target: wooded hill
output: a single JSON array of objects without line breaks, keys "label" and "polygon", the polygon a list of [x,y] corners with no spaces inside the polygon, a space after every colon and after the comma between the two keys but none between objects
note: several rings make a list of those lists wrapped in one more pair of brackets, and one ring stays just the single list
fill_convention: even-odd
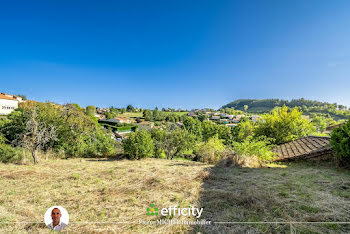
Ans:
[{"label": "wooded hill", "polygon": [[286,100],[278,99],[264,99],[260,100],[256,99],[240,99],[227,104],[222,107],[222,109],[227,108],[233,108],[237,110],[244,110],[244,106],[248,106],[248,112],[253,113],[265,113],[270,111],[276,107],[281,107],[284,105],[291,108],[296,107],[300,107],[302,111],[306,114],[316,113],[328,115],[336,119],[348,119],[350,116],[350,108],[343,105],[340,105],[336,103],[320,102],[321,101],[307,100],[303,98],[299,99]]}]

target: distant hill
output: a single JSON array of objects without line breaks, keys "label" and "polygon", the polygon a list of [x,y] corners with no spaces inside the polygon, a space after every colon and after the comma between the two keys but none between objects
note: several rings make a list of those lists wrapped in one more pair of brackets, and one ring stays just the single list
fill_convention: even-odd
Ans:
[{"label": "distant hill", "polygon": [[286,100],[278,99],[264,99],[260,100],[256,99],[240,99],[227,104],[221,108],[233,108],[236,110],[244,110],[244,106],[247,105],[248,107],[248,112],[253,113],[266,113],[270,111],[276,107],[281,107],[285,105],[292,108],[298,106],[296,107],[300,107],[304,114],[318,113],[327,114],[337,119],[344,119],[349,118],[350,114],[348,107],[334,103],[323,102],[311,100],[306,99],[303,98],[299,99]]}]

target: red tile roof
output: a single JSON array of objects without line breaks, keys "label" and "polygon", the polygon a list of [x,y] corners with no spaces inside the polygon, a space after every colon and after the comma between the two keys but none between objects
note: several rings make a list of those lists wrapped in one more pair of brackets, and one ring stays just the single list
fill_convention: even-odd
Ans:
[{"label": "red tile roof", "polygon": [[18,101],[17,99],[9,97],[1,93],[0,94],[0,99],[4,99]]}]

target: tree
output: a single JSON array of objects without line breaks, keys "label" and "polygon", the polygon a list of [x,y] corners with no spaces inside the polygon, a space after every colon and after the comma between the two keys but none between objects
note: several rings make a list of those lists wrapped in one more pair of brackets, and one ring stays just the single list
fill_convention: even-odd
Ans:
[{"label": "tree", "polygon": [[153,142],[154,142],[156,157],[160,157],[164,153],[168,159],[172,159],[175,157],[179,157],[182,152],[186,150],[189,150],[193,148],[195,144],[195,136],[187,131],[182,129],[178,128],[174,130],[167,129],[163,130],[164,129],[155,129],[151,131]]},{"label": "tree", "polygon": [[22,98],[22,100],[27,100],[27,97],[26,96],[21,94],[19,94],[15,95]]},{"label": "tree", "polygon": [[151,137],[151,134],[147,131],[143,130],[141,131],[137,131],[134,133],[130,134],[128,138],[124,140],[123,141],[123,148],[125,153],[128,154],[131,159],[139,159],[141,158],[152,157],[154,153],[154,148],[153,141]]},{"label": "tree", "polygon": [[133,106],[129,104],[126,109],[128,113],[129,112],[135,112],[135,108]]},{"label": "tree", "polygon": [[145,109],[143,112],[143,116],[146,121],[152,121],[153,120],[153,116],[152,111]]},{"label": "tree", "polygon": [[[63,106],[51,103],[36,103],[33,105],[25,106],[17,109],[7,116],[8,120],[5,125],[1,130],[8,142],[12,142],[16,146],[24,145],[22,141],[25,136],[26,142],[30,140],[35,143],[35,135],[39,136],[43,136],[43,127],[50,129],[55,129],[55,134],[57,139],[50,140],[46,143],[41,144],[39,148],[45,151],[51,148],[55,151],[60,151],[65,153],[66,157],[88,156],[87,157],[104,155],[105,156],[113,155],[115,151],[115,143],[111,134],[101,127],[96,120],[90,117],[86,114],[85,110],[73,104],[67,104]],[[36,116],[29,127],[26,125],[32,115],[34,108]],[[37,122],[39,132],[37,135],[30,126],[36,125],[35,122]],[[30,145],[27,142],[25,145]],[[34,134],[29,133],[34,132]]]},{"label": "tree", "polygon": [[246,120],[241,121],[238,125],[233,128],[232,134],[235,141],[239,142],[243,142],[247,137],[252,136],[254,135],[255,127],[256,129],[256,124],[248,119],[244,119]]},{"label": "tree", "polygon": [[24,123],[24,131],[17,135],[15,144],[27,149],[31,151],[34,162],[36,165],[39,161],[37,154],[39,150],[43,148],[45,144],[52,140],[57,140],[56,129],[54,125],[48,124],[44,122],[38,118],[37,109],[35,106],[34,108],[26,113],[28,115],[26,120]]},{"label": "tree", "polygon": [[207,119],[207,116],[203,114],[202,114],[198,116],[198,120],[200,120],[202,122]]},{"label": "tree", "polygon": [[111,119],[115,117],[115,115],[111,112],[105,112],[106,119]]},{"label": "tree", "polygon": [[96,112],[96,107],[91,105],[86,107],[86,112],[88,115],[93,116]]},{"label": "tree", "polygon": [[263,115],[262,118],[263,120],[259,122],[255,131],[257,137],[264,136],[275,139],[274,143],[278,144],[283,143],[294,140],[301,137],[309,135],[315,131],[313,124],[308,122],[308,120],[302,117],[302,112],[295,108],[289,109],[285,106],[279,108],[275,108],[271,113]]},{"label": "tree", "polygon": [[183,125],[186,130],[191,133],[195,135],[199,139],[203,138],[202,137],[202,125],[200,120],[193,119],[192,117],[188,117],[183,121]]},{"label": "tree", "polygon": [[176,157],[181,155],[179,154],[185,150],[190,150],[193,146],[195,142],[195,136],[182,129],[177,129],[175,130],[166,132],[165,135],[163,143],[163,148],[166,155],[168,159],[172,159]]},{"label": "tree", "polygon": [[326,119],[322,116],[316,116],[310,121],[316,126],[317,130],[317,131],[322,132],[326,130],[327,124]]},{"label": "tree", "polygon": [[159,111],[157,107],[156,107],[154,111],[153,112],[153,120],[156,121],[160,121],[161,120],[160,116],[161,117],[160,111]]},{"label": "tree", "polygon": [[246,113],[248,109],[248,105],[244,105],[244,110]]},{"label": "tree", "polygon": [[340,127],[333,130],[331,134],[331,138],[330,143],[333,150],[336,156],[338,166],[344,166],[349,167],[350,163],[350,120],[348,120],[347,123]]},{"label": "tree", "polygon": [[208,141],[210,138],[216,136],[214,135],[218,135],[219,139],[228,140],[230,137],[230,128],[225,125],[219,125],[214,123],[210,121],[204,121],[201,123],[202,131],[202,140],[204,141]]}]

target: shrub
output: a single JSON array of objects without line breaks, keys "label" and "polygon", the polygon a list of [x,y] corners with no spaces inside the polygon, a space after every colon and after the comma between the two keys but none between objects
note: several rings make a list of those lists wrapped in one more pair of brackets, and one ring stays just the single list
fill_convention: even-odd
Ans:
[{"label": "shrub", "polygon": [[235,154],[242,156],[254,156],[258,157],[259,160],[264,161],[269,161],[273,159],[273,153],[271,150],[273,146],[271,144],[270,146],[270,141],[265,138],[260,137],[262,138],[255,139],[251,137],[247,137],[243,142],[233,142],[233,147]]},{"label": "shrub", "polygon": [[348,167],[350,164],[350,119],[347,123],[340,127],[333,130],[331,134],[331,138],[330,143],[333,150],[336,156],[338,166],[344,166]]},{"label": "shrub", "polygon": [[7,163],[17,163],[21,161],[23,157],[23,149],[21,148],[16,148],[6,144],[0,144],[0,162]]},{"label": "shrub", "polygon": [[208,163],[215,163],[219,161],[222,157],[225,150],[225,147],[222,141],[222,140],[219,139],[217,135],[213,137],[212,137],[206,142],[200,144],[198,151],[196,153],[200,161],[202,161]]},{"label": "shrub", "polygon": [[148,131],[142,130],[143,131],[138,131],[129,135],[129,137],[123,141],[123,145],[124,153],[128,154],[131,159],[137,159],[149,157],[152,157],[154,153],[154,148],[153,141],[151,137],[151,135]]},{"label": "shrub", "polygon": [[152,130],[152,136],[155,148],[156,153],[156,157],[163,157],[164,153],[168,159],[172,159],[176,157],[181,157],[184,152],[192,150],[193,146],[194,146],[196,141],[196,137],[192,134],[185,130],[178,128],[174,130],[166,129],[164,130],[160,129]]}]

